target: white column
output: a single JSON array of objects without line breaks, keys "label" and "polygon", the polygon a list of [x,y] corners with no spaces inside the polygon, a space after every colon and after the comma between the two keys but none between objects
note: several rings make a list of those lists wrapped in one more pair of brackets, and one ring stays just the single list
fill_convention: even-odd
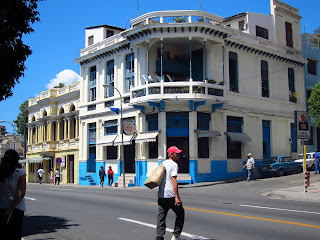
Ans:
[{"label": "white column", "polygon": [[161,134],[159,134],[158,139],[158,145],[159,143],[158,150],[159,160],[163,160],[167,159],[167,151],[166,153],[167,148],[167,144],[166,137],[167,139],[166,132],[166,112],[160,112],[158,115],[158,119],[159,129],[161,130]]},{"label": "white column", "polygon": [[191,111],[193,112],[189,112],[189,142],[193,144],[189,144],[189,155],[190,159],[195,160],[193,159],[198,159],[198,141],[196,132],[194,130],[198,129],[197,128],[197,112],[195,111]]}]

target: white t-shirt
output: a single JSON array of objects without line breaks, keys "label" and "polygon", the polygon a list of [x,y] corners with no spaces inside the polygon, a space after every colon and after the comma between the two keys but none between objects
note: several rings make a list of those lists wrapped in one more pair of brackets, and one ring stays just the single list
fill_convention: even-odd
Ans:
[{"label": "white t-shirt", "polygon": [[173,190],[172,182],[171,177],[176,176],[177,176],[178,172],[178,164],[172,160],[167,160],[162,163],[162,164],[166,169],[162,182],[159,188],[158,195],[159,198],[170,198],[175,197],[175,194]]},{"label": "white t-shirt", "polygon": [[251,156],[251,158],[247,160],[247,164],[246,168],[248,169],[252,169],[253,168],[253,164],[256,162],[254,160]]},{"label": "white t-shirt", "polygon": [[[26,173],[24,169],[20,169],[16,168],[12,174],[3,182],[0,182],[0,209],[7,209],[17,197],[18,195],[18,184],[20,176],[25,175],[26,175]],[[25,198],[23,198],[17,206],[16,208],[17,208],[22,211],[25,211]]]},{"label": "white t-shirt", "polygon": [[43,169],[39,169],[37,172],[40,177],[42,177],[43,173],[44,175],[44,170]]}]

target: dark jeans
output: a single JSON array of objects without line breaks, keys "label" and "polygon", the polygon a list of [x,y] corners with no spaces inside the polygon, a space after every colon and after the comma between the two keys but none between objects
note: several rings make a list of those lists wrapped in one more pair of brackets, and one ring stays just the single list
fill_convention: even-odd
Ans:
[{"label": "dark jeans", "polygon": [[157,240],[162,240],[166,230],[166,217],[169,210],[171,209],[175,212],[176,216],[175,225],[173,235],[177,236],[178,238],[181,234],[183,228],[184,222],[184,215],[185,217],[184,209],[182,205],[182,204],[179,206],[175,206],[175,198],[158,198],[158,204],[159,208],[157,220]]},{"label": "dark jeans", "polygon": [[7,224],[8,219],[8,215],[4,216],[6,209],[0,209],[0,219],[1,239],[15,240],[19,239],[20,240],[22,237],[22,228],[23,224],[24,212],[18,209],[14,209],[12,216]]},{"label": "dark jeans", "polygon": [[113,182],[113,177],[108,177],[108,182],[109,186],[111,186]]},{"label": "dark jeans", "polygon": [[40,176],[38,176],[40,184],[41,182],[42,184],[42,177]]},{"label": "dark jeans", "polygon": [[60,177],[55,177],[55,185],[58,184],[59,186],[60,181]]}]

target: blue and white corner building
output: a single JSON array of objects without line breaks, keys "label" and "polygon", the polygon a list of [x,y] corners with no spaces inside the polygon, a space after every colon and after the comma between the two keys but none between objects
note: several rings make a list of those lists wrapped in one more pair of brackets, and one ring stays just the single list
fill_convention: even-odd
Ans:
[{"label": "blue and white corner building", "polygon": [[[167,158],[166,149],[174,144],[183,150],[179,164],[179,182],[192,183],[220,180],[244,175],[242,166],[248,152],[252,153],[256,160],[271,156],[296,154],[302,150],[301,142],[294,138],[294,110],[305,110],[304,60],[302,54],[299,10],[285,4],[277,0],[270,0],[271,14],[267,15],[249,12],[225,18],[201,11],[171,11],[151,12],[131,20],[131,28],[127,30],[108,25],[89,27],[85,31],[86,45],[75,61],[81,65],[80,120],[79,185],[99,184],[98,172],[101,166],[114,168],[115,174],[115,181],[122,186],[122,158],[125,162],[126,184],[141,186],[152,171]],[[123,103],[123,120],[135,123],[137,133],[133,136],[124,135],[124,156],[121,156],[120,116],[109,108],[120,108],[120,96],[114,89],[105,85],[111,85],[121,92]]]}]

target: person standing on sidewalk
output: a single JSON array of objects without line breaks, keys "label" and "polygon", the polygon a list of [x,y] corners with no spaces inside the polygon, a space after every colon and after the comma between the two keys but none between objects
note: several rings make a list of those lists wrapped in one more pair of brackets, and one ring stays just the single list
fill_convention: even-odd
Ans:
[{"label": "person standing on sidewalk", "polygon": [[55,174],[55,185],[58,184],[59,186],[60,180],[60,171],[59,173],[58,169],[56,169]]},{"label": "person standing on sidewalk", "polygon": [[37,172],[40,184],[42,183],[42,179],[43,177],[44,171],[41,166],[40,166]]},{"label": "person standing on sidewalk", "polygon": [[180,154],[183,151],[174,146],[172,146],[167,150],[169,158],[162,163],[166,170],[161,184],[158,191],[158,208],[159,206],[157,221],[157,235],[156,240],[164,240],[164,235],[166,231],[166,219],[168,211],[171,209],[176,213],[175,228],[171,240],[179,239],[183,228],[185,214],[179,194],[178,189],[177,175],[178,173],[178,165],[176,162],[179,160]]},{"label": "person standing on sidewalk", "polygon": [[110,187],[113,183],[114,172],[113,171],[111,166],[110,165],[107,174],[108,172],[108,184]]},{"label": "person standing on sidewalk", "polygon": [[315,152],[315,163],[316,165],[315,174],[319,173],[320,175],[319,165],[320,157],[320,153],[316,150],[315,149],[316,154]]},{"label": "person standing on sidewalk", "polygon": [[101,169],[99,171],[100,182],[100,186],[103,187],[104,181],[105,176],[106,176],[103,166],[101,166]]},{"label": "person standing on sidewalk", "polygon": [[251,179],[252,174],[253,176],[252,172],[254,171],[255,167],[255,162],[253,157],[252,159],[252,155],[250,152],[247,156],[248,158],[247,163],[242,167],[245,168],[246,166],[247,170],[247,181],[250,181]]}]

